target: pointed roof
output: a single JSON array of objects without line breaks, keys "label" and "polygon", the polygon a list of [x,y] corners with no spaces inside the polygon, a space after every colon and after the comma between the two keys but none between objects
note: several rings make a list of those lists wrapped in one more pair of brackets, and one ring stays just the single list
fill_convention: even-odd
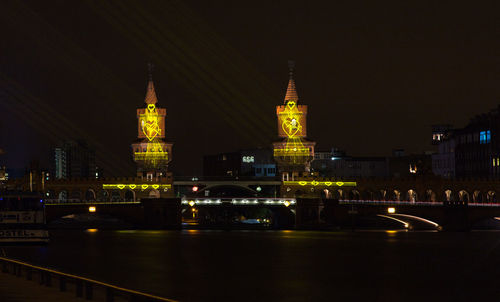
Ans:
[{"label": "pointed roof", "polygon": [[294,65],[295,65],[293,61],[288,61],[289,67],[289,80],[286,92],[285,99],[285,105],[288,101],[293,100],[296,102],[298,101],[298,94],[296,90],[295,83],[293,76]]},{"label": "pointed roof", "polygon": [[146,95],[145,99],[145,103],[148,104],[155,104],[158,102],[154,87],[153,81],[151,78],[148,83]]},{"label": "pointed roof", "polygon": [[149,80],[146,93],[145,102],[147,104],[155,104],[158,102],[154,87],[152,76],[153,65],[150,62],[148,65],[148,74]]}]

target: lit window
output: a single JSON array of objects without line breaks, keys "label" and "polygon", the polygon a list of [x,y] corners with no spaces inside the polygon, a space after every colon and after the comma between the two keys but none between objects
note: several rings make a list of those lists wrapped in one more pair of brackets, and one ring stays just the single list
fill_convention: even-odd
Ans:
[{"label": "lit window", "polygon": [[485,131],[480,131],[479,137],[480,143],[481,144],[483,144],[490,143],[491,139],[491,131],[489,130]]},{"label": "lit window", "polygon": [[497,166],[496,165],[496,160],[497,159],[493,158],[493,167]]}]

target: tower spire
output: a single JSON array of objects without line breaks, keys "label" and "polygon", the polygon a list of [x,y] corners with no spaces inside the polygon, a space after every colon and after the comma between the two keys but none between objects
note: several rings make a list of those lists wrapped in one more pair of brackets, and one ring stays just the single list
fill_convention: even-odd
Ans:
[{"label": "tower spire", "polygon": [[289,80],[287,88],[284,103],[285,101],[285,104],[292,100],[296,102],[298,101],[298,95],[296,90],[295,83],[293,76],[293,72],[295,67],[295,62],[291,60],[288,61],[289,73]]},{"label": "tower spire", "polygon": [[152,74],[154,66],[152,63],[148,63],[148,83],[146,95],[145,99],[145,103],[148,104],[156,104],[157,102],[157,98],[154,87],[152,76]]}]

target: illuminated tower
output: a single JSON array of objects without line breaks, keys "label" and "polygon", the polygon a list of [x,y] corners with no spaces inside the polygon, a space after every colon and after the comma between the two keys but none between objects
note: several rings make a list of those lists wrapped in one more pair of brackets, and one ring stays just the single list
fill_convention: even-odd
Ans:
[{"label": "illuminated tower", "polygon": [[132,145],[133,158],[137,165],[137,176],[146,178],[152,180],[167,176],[168,163],[172,160],[172,144],[164,141],[165,135],[165,123],[166,109],[157,107],[157,99],[152,78],[151,67],[150,65],[149,80],[145,100],[145,107],[137,109],[138,127],[138,139]]},{"label": "illuminated tower", "polygon": [[292,180],[302,172],[309,172],[311,160],[313,159],[315,142],[306,140],[307,134],[306,120],[307,114],[307,105],[298,105],[298,95],[295,87],[295,83],[293,76],[294,63],[289,60],[289,81],[284,101],[284,105],[277,106],[276,109],[278,125],[278,135],[284,140],[273,143],[274,157],[278,165],[278,168],[282,176],[282,180]]}]

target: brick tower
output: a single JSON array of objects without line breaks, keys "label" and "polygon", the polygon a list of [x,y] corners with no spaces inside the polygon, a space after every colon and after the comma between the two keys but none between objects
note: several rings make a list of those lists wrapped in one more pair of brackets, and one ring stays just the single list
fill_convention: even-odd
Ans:
[{"label": "brick tower", "polygon": [[152,181],[160,178],[167,177],[168,164],[172,159],[172,143],[165,142],[165,125],[166,109],[157,107],[157,99],[152,78],[152,68],[150,64],[149,69],[149,80],[147,88],[144,107],[137,109],[138,127],[138,139],[131,145],[133,154],[133,158],[137,166],[137,176]]},{"label": "brick tower", "polygon": [[278,135],[283,140],[273,143],[274,157],[276,162],[283,181],[293,180],[304,172],[309,172],[311,162],[314,156],[314,150],[315,142],[306,140],[307,134],[307,128],[306,124],[307,112],[307,105],[298,105],[299,98],[296,90],[295,83],[293,78],[294,62],[289,61],[289,80],[284,101],[284,105],[277,106],[276,110],[278,125]]}]

